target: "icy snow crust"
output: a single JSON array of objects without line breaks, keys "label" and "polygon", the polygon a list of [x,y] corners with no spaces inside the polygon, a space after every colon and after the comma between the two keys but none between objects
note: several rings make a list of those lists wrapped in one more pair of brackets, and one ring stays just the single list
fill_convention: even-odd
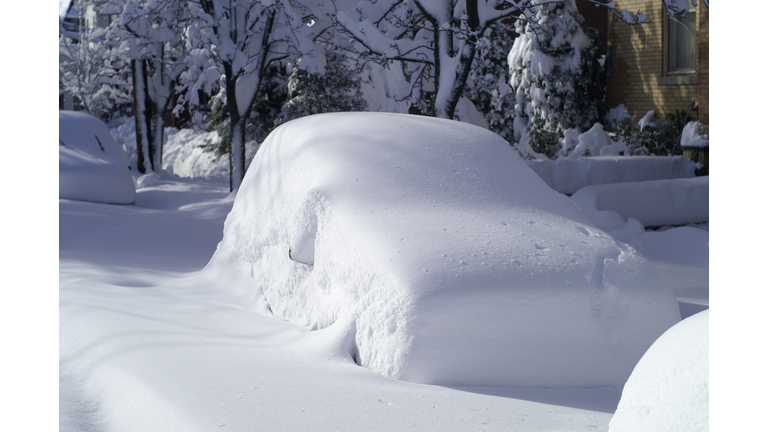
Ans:
[{"label": "icy snow crust", "polygon": [[135,188],[130,171],[130,162],[123,148],[116,142],[103,122],[95,117],[82,112],[59,111],[59,198],[119,204],[129,204],[135,202]]},{"label": "icy snow crust", "polygon": [[616,241],[587,221],[568,198],[553,191],[527,167],[503,139],[481,128],[449,120],[396,114],[364,113],[332,113],[301,118],[279,127],[265,140],[251,165],[225,224],[224,237],[203,273],[242,298],[250,308],[269,310],[279,318],[318,329],[337,322],[347,328],[350,352],[360,364],[384,375],[412,382],[448,385],[485,385],[531,387],[592,387],[624,384],[639,358],[660,334],[680,320],[677,302],[655,268],[630,247]]},{"label": "icy snow crust", "polygon": [[527,161],[528,166],[542,178],[552,189],[565,194],[572,194],[584,187],[594,185],[615,183],[647,181],[680,178],[690,178],[695,176],[696,163],[680,156],[670,157],[648,156],[598,156],[596,157],[583,157],[574,159],[564,158],[557,160],[535,160]]},{"label": "icy snow crust", "polygon": [[609,426],[609,432],[659,431],[680,432],[708,431],[709,427],[709,311],[705,310],[682,321],[663,334],[650,348],[637,365],[624,388],[620,402]]}]

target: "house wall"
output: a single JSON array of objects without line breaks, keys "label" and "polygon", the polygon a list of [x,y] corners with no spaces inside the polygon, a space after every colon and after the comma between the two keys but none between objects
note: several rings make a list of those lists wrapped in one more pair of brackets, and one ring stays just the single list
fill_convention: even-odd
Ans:
[{"label": "house wall", "polygon": [[699,121],[705,124],[709,124],[709,7],[701,6],[702,2],[699,2],[700,5],[698,9],[699,16],[698,29],[698,89],[699,91],[697,100],[699,104]]},{"label": "house wall", "polygon": [[[701,3],[697,10],[699,29],[697,33],[699,73],[697,84],[660,84],[659,79],[663,74],[663,24],[665,11],[661,0],[623,0],[620,4],[622,9],[633,11],[642,11],[652,23],[631,26],[612,16],[609,19],[609,31],[608,40],[609,52],[615,52],[614,61],[615,69],[607,75],[606,81],[608,109],[623,103],[631,116],[638,118],[644,116],[647,111],[655,110],[657,118],[663,118],[666,114],[681,110],[688,110],[691,99],[695,98],[700,105],[700,119],[708,124],[708,37],[709,21],[708,8]],[[706,69],[702,71],[702,64],[706,65]]]}]

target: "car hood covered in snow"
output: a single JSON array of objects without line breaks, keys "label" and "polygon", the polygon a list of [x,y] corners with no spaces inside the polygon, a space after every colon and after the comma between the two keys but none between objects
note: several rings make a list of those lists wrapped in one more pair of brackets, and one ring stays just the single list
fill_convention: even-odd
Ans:
[{"label": "car hood covered in snow", "polygon": [[656,338],[680,319],[677,302],[654,267],[633,249],[617,241],[587,221],[569,199],[549,188],[502,138],[486,130],[458,122],[418,116],[374,113],[336,113],[305,117],[280,126],[264,141],[247,173],[225,225],[223,239],[204,272],[222,288],[233,291],[247,306],[314,329],[335,325],[348,326],[351,353],[359,364],[387,376],[408,381],[446,385],[488,385],[530,387],[592,387],[623,384],[639,359]]}]

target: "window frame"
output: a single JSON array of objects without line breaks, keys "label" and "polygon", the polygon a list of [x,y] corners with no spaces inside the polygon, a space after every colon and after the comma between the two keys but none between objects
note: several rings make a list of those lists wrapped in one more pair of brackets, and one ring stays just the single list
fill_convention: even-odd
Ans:
[{"label": "window frame", "polygon": [[670,16],[662,4],[663,25],[662,32],[662,73],[658,80],[658,85],[694,85],[698,83],[698,59],[699,25],[698,8],[692,5],[689,0],[689,11],[696,13],[695,24],[694,45],[693,49],[694,53],[694,64],[693,69],[674,71],[669,70],[670,60],[669,62],[670,28]]}]

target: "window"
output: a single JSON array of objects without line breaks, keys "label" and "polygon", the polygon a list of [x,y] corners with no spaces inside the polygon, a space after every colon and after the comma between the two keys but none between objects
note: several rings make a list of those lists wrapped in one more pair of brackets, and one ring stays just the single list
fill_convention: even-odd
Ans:
[{"label": "window", "polygon": [[689,10],[686,16],[677,15],[671,16],[664,9],[663,43],[664,47],[663,70],[663,75],[659,80],[659,84],[669,85],[682,84],[697,84],[696,73],[697,47],[696,43],[697,21],[696,9],[689,3]]}]

